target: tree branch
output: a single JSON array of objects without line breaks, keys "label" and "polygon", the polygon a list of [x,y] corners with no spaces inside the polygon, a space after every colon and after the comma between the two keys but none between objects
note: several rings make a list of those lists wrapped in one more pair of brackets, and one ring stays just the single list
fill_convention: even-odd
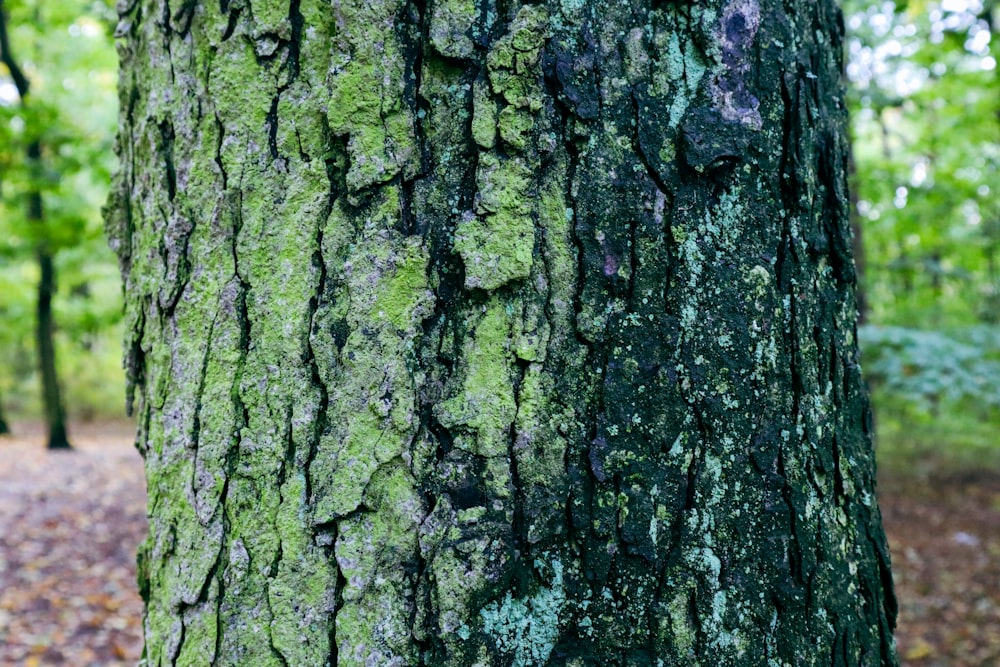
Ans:
[{"label": "tree branch", "polygon": [[0,61],[6,65],[23,104],[29,91],[29,82],[17,63],[12,53],[9,36],[7,28],[8,20],[3,0],[0,0]]}]

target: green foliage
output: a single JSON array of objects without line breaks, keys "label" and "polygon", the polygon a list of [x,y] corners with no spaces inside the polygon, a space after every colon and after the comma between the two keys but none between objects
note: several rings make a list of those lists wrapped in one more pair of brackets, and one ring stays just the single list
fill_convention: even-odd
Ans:
[{"label": "green foliage", "polygon": [[859,330],[859,338],[865,351],[864,362],[869,381],[878,389],[888,392],[917,410],[930,414],[940,411],[944,405],[950,408],[975,405],[977,413],[984,417],[995,416],[1000,407],[1000,332],[994,327],[979,326],[948,333],[900,327],[882,327],[870,325]]},{"label": "green foliage", "polygon": [[[17,417],[35,416],[39,413],[34,360],[34,313],[38,277],[36,250],[41,244],[53,253],[58,278],[54,306],[58,355],[71,414],[117,416],[122,401],[115,400],[122,382],[119,366],[117,322],[121,311],[120,283],[115,260],[103,238],[100,213],[114,161],[112,139],[117,113],[115,86],[116,59],[111,36],[115,14],[106,2],[79,0],[4,0],[12,52],[30,85],[29,94],[22,100],[6,67],[0,64],[0,389],[7,409]],[[27,218],[27,199],[32,192],[41,192],[45,222],[40,225]],[[41,160],[28,160],[28,147],[36,141],[41,149]]]},{"label": "green foliage", "polygon": [[[843,4],[849,30],[848,51],[858,225],[864,248],[863,287],[872,325],[860,330],[865,372],[872,386],[881,454],[902,461],[915,451],[947,451],[952,458],[962,451],[982,460],[984,449],[1000,452],[994,437],[1000,422],[1000,198],[1000,78],[997,74],[998,45],[994,33],[1000,26],[1000,4],[993,0],[900,0],[894,1],[848,0]],[[1000,453],[990,459],[1000,463]]]},{"label": "green foliage", "polygon": [[992,469],[1000,469],[1000,450],[996,441],[997,427],[995,422],[978,420],[970,417],[969,406],[951,406],[933,414],[914,411],[908,404],[901,403],[898,397],[876,388],[873,397],[878,407],[874,418],[877,434],[876,448],[881,470],[888,470],[893,473],[921,477],[943,472]]},{"label": "green foliage", "polygon": [[850,29],[848,73],[853,83],[852,100],[859,217],[866,254],[865,284],[873,322],[910,326],[937,327],[1000,320],[1000,197],[1000,81],[996,72],[997,45],[990,32],[996,27],[997,8],[979,0],[950,0],[946,2],[848,2],[846,7]]},{"label": "green foliage", "polygon": [[[0,326],[0,396],[4,401],[4,408],[17,413],[23,412],[26,396],[22,396],[19,380],[33,376],[35,366],[32,360],[32,324],[34,320],[34,286],[37,281],[37,268],[25,261],[9,265],[5,259],[0,259]],[[30,398],[36,406],[38,391],[32,391]],[[0,228],[4,223],[0,217]]]}]

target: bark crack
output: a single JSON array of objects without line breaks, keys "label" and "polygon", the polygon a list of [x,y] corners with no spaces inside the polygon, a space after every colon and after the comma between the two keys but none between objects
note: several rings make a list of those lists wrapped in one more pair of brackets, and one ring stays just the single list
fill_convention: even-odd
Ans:
[{"label": "bark crack", "polygon": [[228,189],[228,174],[223,159],[222,152],[225,136],[225,128],[221,118],[217,111],[214,115],[217,137],[214,160],[219,170],[222,181],[222,192],[225,193]]},{"label": "bark crack", "polygon": [[637,157],[644,168],[648,177],[650,178],[659,192],[668,197],[672,190],[663,179],[658,170],[654,168],[652,163],[642,146],[642,142],[640,136],[642,125],[641,113],[638,99],[633,89],[630,99],[634,115],[634,126],[631,137],[633,154]]},{"label": "bark crack", "polygon": [[527,503],[524,487],[518,470],[518,455],[516,448],[518,437],[518,421],[517,416],[521,409],[521,386],[528,371],[530,363],[515,357],[516,370],[517,374],[514,380],[514,417],[509,428],[507,448],[507,453],[509,460],[514,505],[513,510],[512,530],[514,541],[515,554],[525,561],[529,562],[530,545],[528,539],[528,527],[525,522],[525,507]]}]

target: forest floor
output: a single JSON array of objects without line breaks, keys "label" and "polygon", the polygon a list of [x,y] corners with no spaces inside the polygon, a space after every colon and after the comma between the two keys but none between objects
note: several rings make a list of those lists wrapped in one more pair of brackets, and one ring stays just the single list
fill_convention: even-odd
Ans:
[{"label": "forest floor", "polygon": [[1000,663],[1000,469],[965,470],[951,468],[946,460],[938,466],[924,466],[939,471],[920,476],[893,470],[883,463],[878,492],[885,528],[889,537],[896,592],[899,603],[897,639],[900,662],[905,667],[997,667]]},{"label": "forest floor", "polygon": [[133,433],[128,423],[71,428],[74,451],[46,451],[40,427],[14,423],[15,436],[0,437],[0,665],[12,667],[130,667],[138,661],[142,652],[141,629],[142,604],[135,583],[135,551],[146,532],[145,487],[141,460],[133,445]]},{"label": "forest floor", "polygon": [[[17,435],[0,437],[0,665],[32,667],[121,667],[134,665],[141,656],[141,602],[135,589],[135,550],[146,529],[143,473],[128,424],[80,426],[71,431],[75,452],[48,452],[39,428],[15,424]],[[903,667],[982,667],[1000,665],[1000,470],[956,471],[913,474],[891,471],[884,464],[879,496],[891,548],[900,607],[899,652]]]}]

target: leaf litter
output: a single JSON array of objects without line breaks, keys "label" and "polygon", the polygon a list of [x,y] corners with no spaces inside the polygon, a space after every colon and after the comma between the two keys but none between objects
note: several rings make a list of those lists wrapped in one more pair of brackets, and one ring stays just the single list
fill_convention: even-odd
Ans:
[{"label": "leaf litter", "polygon": [[129,424],[73,429],[74,451],[48,451],[39,428],[14,424],[15,437],[0,437],[0,665],[113,667],[137,664],[142,652],[142,604],[135,581],[135,551],[146,532],[145,487],[141,458],[134,448]]},{"label": "leaf litter", "polygon": [[900,610],[896,637],[901,667],[994,667],[1000,664],[1000,471],[987,469],[956,471],[942,465],[928,475],[886,473],[881,476],[879,494],[885,528],[889,538],[895,584]]}]

